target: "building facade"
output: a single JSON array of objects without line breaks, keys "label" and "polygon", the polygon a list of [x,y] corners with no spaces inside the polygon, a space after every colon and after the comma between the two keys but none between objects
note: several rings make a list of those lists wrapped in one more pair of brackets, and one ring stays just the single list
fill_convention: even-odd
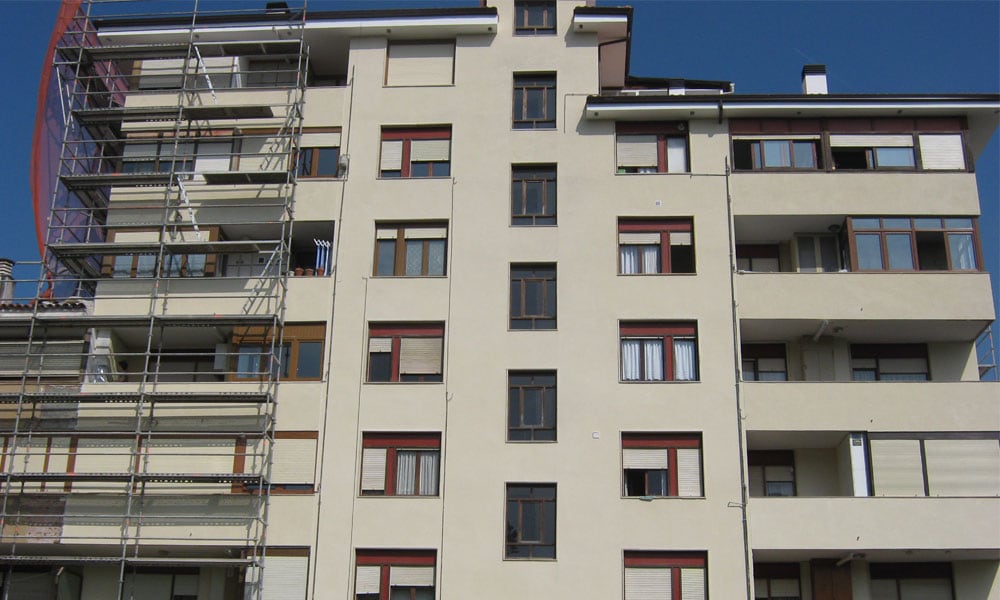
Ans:
[{"label": "building facade", "polygon": [[319,13],[277,4],[240,12],[142,13],[95,1],[68,7],[54,53],[57,158],[45,207],[45,257],[38,283],[5,278],[0,313],[4,454],[0,550],[5,598],[208,600],[529,598],[865,600],[990,600],[1000,598],[1000,421],[997,383],[982,381],[976,341],[996,316],[979,234],[974,162],[997,126],[999,95],[844,95],[829,93],[822,65],[804,67],[802,95],[740,95],[730,82],[636,78],[627,73],[633,11],[573,1],[506,0],[471,8]]}]

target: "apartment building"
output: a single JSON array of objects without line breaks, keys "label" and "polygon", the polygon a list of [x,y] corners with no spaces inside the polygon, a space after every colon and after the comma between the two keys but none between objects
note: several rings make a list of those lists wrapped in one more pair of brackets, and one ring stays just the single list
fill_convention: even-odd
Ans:
[{"label": "apartment building", "polygon": [[96,1],[65,4],[37,152],[45,251],[41,274],[26,282],[8,262],[0,266],[0,406],[3,443],[0,552],[4,598],[205,600],[542,598],[852,600],[994,600],[1000,597],[1000,388],[981,379],[975,341],[996,316],[979,235],[975,161],[997,126],[1000,95],[844,95],[830,92],[822,65],[804,67],[802,95],[740,95],[728,81],[634,78],[627,72],[633,9],[565,0],[501,0],[470,8],[319,12],[274,3],[241,11],[156,14]]}]

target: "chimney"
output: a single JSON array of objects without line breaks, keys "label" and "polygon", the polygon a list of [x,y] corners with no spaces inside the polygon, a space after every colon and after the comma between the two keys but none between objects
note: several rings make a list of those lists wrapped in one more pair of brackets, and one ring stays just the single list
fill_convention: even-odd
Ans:
[{"label": "chimney", "polygon": [[9,259],[4,258],[0,258],[0,301],[11,301],[14,297],[14,289],[15,283],[12,274],[15,262]]},{"label": "chimney", "polygon": [[827,83],[826,66],[821,64],[813,64],[811,65],[804,65],[802,71],[802,84],[803,94],[809,95],[818,94],[828,94]]}]

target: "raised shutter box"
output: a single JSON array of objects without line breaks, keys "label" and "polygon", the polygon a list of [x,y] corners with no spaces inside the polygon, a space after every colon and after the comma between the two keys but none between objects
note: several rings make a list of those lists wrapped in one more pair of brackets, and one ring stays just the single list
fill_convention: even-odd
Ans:
[{"label": "raised shutter box", "polygon": [[672,585],[671,570],[667,568],[627,568],[625,570],[625,600],[664,600],[672,597]]},{"label": "raised shutter box", "polygon": [[412,586],[429,587],[434,585],[434,567],[428,566],[390,566],[390,586]]},{"label": "raised shutter box", "polygon": [[670,245],[692,245],[692,236],[690,232],[670,232]]},{"label": "raised shutter box", "polygon": [[1000,496],[1000,443],[995,439],[984,439],[980,440],[925,440],[925,450],[929,493],[934,496]]},{"label": "raised shutter box", "polygon": [[623,465],[625,469],[667,469],[669,464],[668,449],[626,448],[623,451]]},{"label": "raised shutter box", "polygon": [[384,448],[364,448],[362,459],[361,486],[362,492],[367,491],[380,492],[385,490],[385,479],[387,455],[387,450]]},{"label": "raised shutter box", "polygon": [[409,226],[405,228],[404,237],[407,239],[445,239],[447,236],[447,229],[443,227],[413,227]]},{"label": "raised shutter box", "polygon": [[661,242],[661,237],[660,233],[654,232],[638,232],[634,233],[619,233],[619,244],[638,245],[657,245]]},{"label": "raised shutter box", "polygon": [[919,440],[895,440],[875,439],[870,441],[875,496],[924,496],[923,479],[923,470]]},{"label": "raised shutter box", "polygon": [[966,167],[962,136],[958,134],[940,135],[922,134],[918,136],[922,168],[928,170],[964,170]]},{"label": "raised shutter box", "polygon": [[913,147],[913,135],[898,135],[830,134],[830,147]]},{"label": "raised shutter box", "polygon": [[341,144],[341,133],[337,132],[330,132],[326,133],[304,133],[301,138],[300,147],[306,148],[313,147],[339,147]]},{"label": "raised shutter box", "polygon": [[411,140],[411,149],[410,162],[431,162],[448,161],[450,156],[450,140],[445,139],[421,140]]},{"label": "raised shutter box", "polygon": [[657,143],[657,137],[653,135],[617,135],[617,167],[654,167],[658,166]]},{"label": "raised shutter box", "polygon": [[386,76],[386,85],[393,86],[449,85],[453,83],[455,44],[405,43],[391,43],[388,49],[388,62]]}]

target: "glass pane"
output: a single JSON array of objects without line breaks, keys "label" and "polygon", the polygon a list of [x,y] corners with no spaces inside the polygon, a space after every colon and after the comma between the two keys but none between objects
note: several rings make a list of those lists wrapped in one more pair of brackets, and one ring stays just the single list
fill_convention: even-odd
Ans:
[{"label": "glass pane", "polygon": [[973,220],[969,218],[946,218],[945,221],[945,226],[950,229],[973,229]]},{"label": "glass pane", "polygon": [[126,278],[131,277],[131,272],[133,260],[133,255],[120,255],[114,257],[113,270],[112,276],[115,278]]},{"label": "glass pane", "polygon": [[206,255],[200,254],[196,255],[187,255],[187,276],[192,277],[201,277],[205,275],[206,259]]},{"label": "glass pane", "polygon": [[431,176],[431,163],[427,162],[413,162],[411,165],[411,169],[410,176],[415,178],[420,177],[427,177]]},{"label": "glass pane", "polygon": [[444,275],[445,255],[445,240],[432,240],[428,242],[428,261],[427,275]]},{"label": "glass pane", "polygon": [[318,148],[319,155],[317,172],[316,175],[327,176],[336,176],[338,173],[338,161],[339,149],[334,147],[328,148]]},{"label": "glass pane", "polygon": [[782,371],[763,371],[759,373],[759,381],[787,381],[787,374]]},{"label": "glass pane", "polygon": [[520,502],[521,516],[521,524],[520,539],[523,541],[542,541],[541,520],[541,512],[539,502]]},{"label": "glass pane", "polygon": [[937,218],[914,218],[914,227],[917,229],[941,229],[941,219]]},{"label": "glass pane", "polygon": [[543,426],[550,428],[555,427],[556,417],[556,401],[554,391],[550,390],[543,395],[543,409],[542,422]]},{"label": "glass pane", "polygon": [[751,360],[743,360],[741,366],[741,376],[742,380],[747,381],[752,381],[756,380],[756,374],[755,361]]},{"label": "glass pane", "polygon": [[883,270],[883,265],[881,251],[881,240],[879,235],[867,234],[859,234],[855,236],[858,265],[860,270]]},{"label": "glass pane", "polygon": [[164,276],[169,277],[179,277],[181,274],[181,268],[183,261],[183,256],[176,255],[165,256]]},{"label": "glass pane", "polygon": [[423,256],[423,240],[409,240],[405,241],[406,253],[405,275],[409,276],[418,276],[422,274]]},{"label": "glass pane", "polygon": [[543,539],[544,543],[553,544],[555,541],[556,528],[555,501],[543,502],[543,522],[544,524]]},{"label": "glass pane", "polygon": [[514,120],[519,120],[523,119],[524,113],[524,102],[525,92],[523,88],[515,87],[513,95],[513,112]]},{"label": "glass pane", "polygon": [[785,481],[777,482],[768,481],[766,484],[766,496],[784,496],[789,497],[794,496],[794,483]]},{"label": "glass pane", "polygon": [[830,236],[823,236],[818,238],[820,247],[820,253],[822,264],[822,270],[825,272],[834,272],[838,270],[838,256],[836,239]]},{"label": "glass pane", "polygon": [[972,234],[954,234],[948,234],[949,249],[951,257],[951,269],[956,270],[976,270],[976,265]]},{"label": "glass pane", "polygon": [[864,229],[880,229],[880,223],[878,218],[855,218],[851,220],[853,229],[857,230]]},{"label": "glass pane", "polygon": [[913,149],[909,147],[890,147],[888,148],[875,148],[876,159],[878,167],[914,167],[914,158]]},{"label": "glass pane", "polygon": [[543,282],[536,280],[529,280],[525,282],[525,315],[538,315],[542,314],[543,300]]},{"label": "glass pane", "polygon": [[876,373],[874,369],[854,369],[852,372],[852,379],[855,381],[876,381]]},{"label": "glass pane", "polygon": [[554,281],[544,281],[545,292],[544,315],[551,317],[556,315],[556,286]]},{"label": "glass pane", "polygon": [[321,375],[322,351],[322,342],[300,342],[298,346],[298,357],[296,369],[296,378],[319,378]]},{"label": "glass pane", "polygon": [[817,267],[817,262],[815,254],[815,238],[811,236],[801,236],[797,238],[799,269],[805,271],[815,271]]},{"label": "glass pane", "polygon": [[433,177],[445,177],[450,176],[450,161],[441,161],[432,163],[433,167]]},{"label": "glass pane", "polygon": [[886,241],[888,252],[889,268],[893,270],[912,270],[914,266],[913,261],[913,257],[910,234],[886,234]]},{"label": "glass pane", "polygon": [[378,258],[377,259],[377,274],[380,276],[392,276],[394,272],[395,246],[395,240],[378,240],[377,245]]},{"label": "glass pane", "polygon": [[533,215],[543,214],[543,183],[538,181],[526,181],[524,184],[524,213]]},{"label": "glass pane", "polygon": [[520,413],[521,415],[520,400],[520,392],[518,388],[511,388],[509,391],[508,406],[508,427],[519,427],[521,424]]},{"label": "glass pane", "polygon": [[542,413],[541,390],[535,388],[531,389],[525,389],[523,395],[523,421],[524,425],[533,426],[538,426],[542,425]]},{"label": "glass pane", "polygon": [[529,4],[524,7],[527,20],[527,25],[533,27],[541,27],[545,25],[545,6],[540,4],[535,4],[533,5]]},{"label": "glass pane", "polygon": [[391,353],[371,353],[369,356],[369,376],[368,381],[373,382],[384,382],[391,381],[392,369],[392,362]]},{"label": "glass pane", "polygon": [[815,143],[810,141],[798,141],[793,142],[794,164],[796,168],[815,168],[816,164],[814,151]]},{"label": "glass pane", "polygon": [[647,495],[656,496],[669,496],[669,491],[667,477],[667,470],[652,470],[647,472]]},{"label": "glass pane", "polygon": [[139,255],[137,262],[136,277],[153,277],[154,275],[156,263],[156,255]]},{"label": "glass pane", "polygon": [[236,369],[238,377],[247,377],[255,375],[260,372],[260,365],[262,354],[262,350],[260,346],[252,345],[250,346],[240,346],[237,350],[237,365]]},{"label": "glass pane", "polygon": [[910,219],[906,218],[885,218],[883,221],[883,229],[901,229],[908,230],[911,228]]},{"label": "glass pane", "polygon": [[791,161],[789,143],[783,140],[762,141],[764,156],[764,167],[791,167]]},{"label": "glass pane", "polygon": [[554,92],[554,87],[543,91],[545,102],[545,111],[542,117],[550,120],[555,118],[556,110],[555,106],[556,104],[556,95]]},{"label": "glass pane", "polygon": [[522,281],[518,279],[514,279],[511,283],[511,300],[510,304],[511,308],[511,316],[514,317],[522,316],[525,314],[521,298]]},{"label": "glass pane", "polygon": [[544,118],[543,89],[527,89],[525,92],[527,100],[525,114],[525,119],[539,119]]},{"label": "glass pane", "polygon": [[313,159],[314,148],[302,148],[299,153],[297,168],[297,174],[303,176],[307,176],[311,175],[311,167]]}]

